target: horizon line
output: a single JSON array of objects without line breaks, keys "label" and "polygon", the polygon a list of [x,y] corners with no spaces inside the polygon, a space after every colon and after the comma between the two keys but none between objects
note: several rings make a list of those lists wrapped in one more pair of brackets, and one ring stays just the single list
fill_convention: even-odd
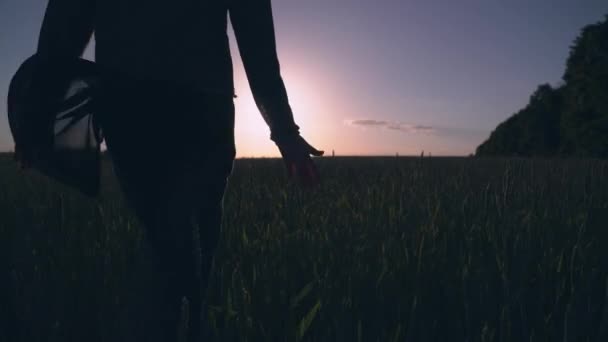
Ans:
[{"label": "horizon line", "polygon": [[[393,157],[391,158],[400,157],[413,157],[420,158],[421,156],[426,157],[468,157],[475,154],[474,153],[468,154],[427,154],[428,153],[420,154],[408,154],[394,153],[392,154],[337,154],[333,155],[329,154],[321,156],[311,156],[312,159],[319,158],[324,158],[347,157]],[[246,155],[235,157],[235,160],[240,159],[281,159],[281,156],[273,156],[263,155],[253,156]],[[0,151],[0,154],[14,154],[14,151],[8,150]],[[106,151],[104,150],[102,154]]]}]

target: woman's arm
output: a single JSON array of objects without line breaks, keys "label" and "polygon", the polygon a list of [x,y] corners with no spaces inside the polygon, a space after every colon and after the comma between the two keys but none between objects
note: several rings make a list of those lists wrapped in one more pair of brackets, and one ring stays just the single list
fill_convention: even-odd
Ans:
[{"label": "woman's arm", "polygon": [[280,73],[280,67],[276,50],[275,34],[272,10],[270,0],[232,0],[229,10],[231,21],[250,86],[256,103],[264,119],[271,129],[271,139],[277,143],[299,134],[299,127],[295,124],[284,83]]},{"label": "woman's arm", "polygon": [[270,0],[232,0],[230,10],[230,16],[249,82],[257,105],[271,130],[271,139],[277,144],[282,156],[290,178],[297,176],[304,185],[317,185],[320,181],[319,172],[309,155],[322,156],[323,152],[316,149],[303,139],[299,133],[299,128],[295,123],[288,99],[284,83],[280,74],[280,68],[276,50],[274,26]]},{"label": "woman's arm", "polygon": [[95,0],[49,0],[46,10],[39,38],[37,52],[41,57],[51,59],[69,57],[67,58],[81,57],[93,34],[94,28]]}]

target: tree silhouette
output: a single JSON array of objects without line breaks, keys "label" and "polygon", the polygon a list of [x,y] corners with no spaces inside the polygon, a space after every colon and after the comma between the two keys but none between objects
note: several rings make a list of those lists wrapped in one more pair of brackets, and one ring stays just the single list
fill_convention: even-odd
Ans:
[{"label": "tree silhouette", "polygon": [[530,98],[527,106],[496,127],[488,139],[477,148],[476,155],[525,156],[542,156],[571,155],[608,158],[608,14],[602,22],[584,27],[572,46],[563,78],[564,84],[557,88],[547,84],[540,85]]}]

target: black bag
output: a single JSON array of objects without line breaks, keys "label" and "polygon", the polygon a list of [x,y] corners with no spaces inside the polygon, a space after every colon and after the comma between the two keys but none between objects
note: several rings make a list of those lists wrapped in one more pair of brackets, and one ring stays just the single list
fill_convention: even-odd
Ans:
[{"label": "black bag", "polygon": [[101,130],[94,117],[96,93],[100,84],[99,74],[95,63],[81,58],[57,61],[43,60],[35,55],[26,60],[19,68],[11,81],[7,100],[9,125],[15,142],[15,159],[26,165],[50,177],[74,188],[91,197],[98,195],[100,184],[100,146],[103,140]]}]

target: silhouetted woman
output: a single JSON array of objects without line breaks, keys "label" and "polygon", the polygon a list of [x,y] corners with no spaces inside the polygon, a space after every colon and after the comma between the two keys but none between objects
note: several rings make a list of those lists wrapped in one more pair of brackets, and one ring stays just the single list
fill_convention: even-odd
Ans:
[{"label": "silhouetted woman", "polygon": [[97,116],[101,123],[107,146],[113,159],[115,172],[127,199],[146,228],[147,237],[157,256],[159,269],[169,281],[164,289],[163,302],[166,307],[163,323],[163,341],[175,340],[182,296],[189,300],[189,341],[200,341],[201,306],[220,232],[223,194],[235,155],[234,134],[233,73],[227,33],[227,17],[229,13],[254,98],[284,159],[290,176],[297,176],[303,184],[316,184],[320,179],[310,156],[323,154],[311,146],[301,137],[290,108],[277,57],[270,0],[50,0],[44,18],[37,53],[48,59],[81,56],[93,33],[96,41],[95,60],[103,72],[103,90]]}]

